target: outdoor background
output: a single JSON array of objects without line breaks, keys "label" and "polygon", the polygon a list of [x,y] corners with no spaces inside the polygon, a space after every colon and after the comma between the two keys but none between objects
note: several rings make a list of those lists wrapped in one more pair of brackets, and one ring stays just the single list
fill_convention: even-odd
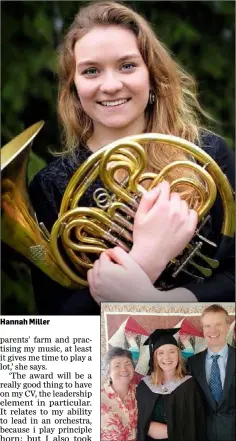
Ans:
[{"label": "outdoor background", "polygon": [[[1,83],[2,113],[2,146],[27,127],[42,119],[46,122],[44,127],[34,142],[30,159],[28,174],[28,180],[49,161],[53,159],[48,150],[60,149],[60,133],[57,118],[56,106],[57,94],[57,47],[64,33],[81,5],[89,2],[67,1],[1,1],[1,21],[2,31],[1,35],[2,59]],[[234,46],[235,12],[235,1],[140,1],[128,2],[124,4],[131,5],[151,22],[157,35],[171,50],[175,57],[198,81],[200,102],[216,121],[210,128],[225,137],[229,145],[234,149],[234,78],[235,50]],[[30,272],[26,262],[15,252],[2,243],[2,281],[1,285],[2,303],[2,314],[31,314],[36,313],[30,279]]]}]

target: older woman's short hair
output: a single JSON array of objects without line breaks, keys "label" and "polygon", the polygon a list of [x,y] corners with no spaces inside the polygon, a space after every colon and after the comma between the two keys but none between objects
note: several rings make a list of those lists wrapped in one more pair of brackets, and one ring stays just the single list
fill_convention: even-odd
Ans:
[{"label": "older woman's short hair", "polygon": [[131,352],[129,350],[118,347],[111,347],[105,355],[102,362],[101,370],[102,372],[102,376],[107,377],[108,377],[110,368],[110,362],[116,357],[126,357],[130,359],[134,367],[134,363]]}]

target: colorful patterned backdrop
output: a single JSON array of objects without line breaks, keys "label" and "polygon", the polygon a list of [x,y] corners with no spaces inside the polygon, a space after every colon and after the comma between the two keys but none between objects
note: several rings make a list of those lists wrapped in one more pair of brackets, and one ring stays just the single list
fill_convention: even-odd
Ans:
[{"label": "colorful patterned backdrop", "polygon": [[[149,348],[143,344],[149,334],[157,328],[182,328],[174,336],[177,340],[183,357],[185,360],[196,353],[203,351],[206,347],[206,343],[202,333],[200,317],[203,310],[210,305],[206,303],[166,304],[115,304],[105,303],[102,305],[101,318],[101,356],[103,356],[110,346],[129,349],[132,353],[133,358],[135,362],[135,378],[138,383],[142,377],[147,374],[149,357]],[[235,308],[233,303],[219,303],[226,309],[230,315],[230,330],[227,337],[227,342],[235,346]]]}]

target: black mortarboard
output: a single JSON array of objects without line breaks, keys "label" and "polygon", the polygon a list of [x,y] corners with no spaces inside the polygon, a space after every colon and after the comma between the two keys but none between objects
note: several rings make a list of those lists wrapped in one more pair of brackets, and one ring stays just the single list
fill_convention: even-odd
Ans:
[{"label": "black mortarboard", "polygon": [[144,343],[144,345],[149,345],[150,359],[149,365],[150,369],[150,371],[153,371],[153,354],[157,348],[158,348],[163,345],[168,344],[172,344],[178,347],[178,345],[177,340],[172,336],[177,333],[181,328],[169,328],[167,329],[157,329],[151,334],[150,335]]}]

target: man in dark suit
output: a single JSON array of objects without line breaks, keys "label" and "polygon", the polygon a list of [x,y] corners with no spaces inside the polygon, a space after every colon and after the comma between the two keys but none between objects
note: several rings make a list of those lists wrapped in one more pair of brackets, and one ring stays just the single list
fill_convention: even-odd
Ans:
[{"label": "man in dark suit", "polygon": [[204,336],[207,342],[207,349],[193,356],[188,359],[188,371],[195,379],[201,388],[205,410],[207,433],[207,441],[235,441],[235,349],[226,343],[226,337],[229,330],[230,322],[228,313],[221,305],[211,305],[204,310],[201,318]]}]

